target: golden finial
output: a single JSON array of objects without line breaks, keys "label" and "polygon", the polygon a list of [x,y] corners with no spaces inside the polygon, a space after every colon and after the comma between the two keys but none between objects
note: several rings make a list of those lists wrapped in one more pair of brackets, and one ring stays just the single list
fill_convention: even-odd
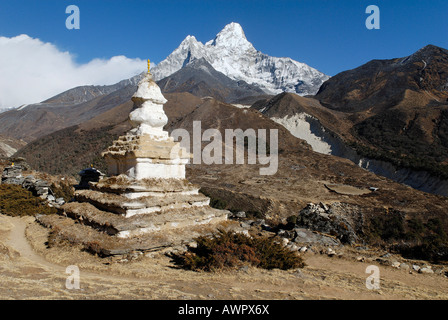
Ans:
[{"label": "golden finial", "polygon": [[150,74],[150,59],[147,60],[148,70],[148,74]]}]

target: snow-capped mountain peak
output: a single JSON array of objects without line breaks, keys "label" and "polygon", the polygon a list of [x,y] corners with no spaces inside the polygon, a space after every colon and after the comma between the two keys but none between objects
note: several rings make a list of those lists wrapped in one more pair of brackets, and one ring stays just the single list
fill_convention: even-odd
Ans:
[{"label": "snow-capped mountain peak", "polygon": [[224,27],[213,39],[204,44],[191,35],[187,36],[178,48],[171,53],[168,57],[157,65],[152,71],[155,80],[163,79],[184,67],[191,61],[203,58],[215,69],[234,80],[243,80],[248,83],[259,87],[268,93],[275,94],[285,91],[297,93],[301,95],[315,94],[320,87],[320,85],[330,77],[305,64],[295,61],[290,58],[281,58],[271,57],[256,50],[252,44],[248,41],[240,24],[233,22]]},{"label": "snow-capped mountain peak", "polygon": [[247,39],[243,30],[240,24],[233,22],[224,27],[224,29],[218,33],[214,40],[212,40],[206,43],[206,46],[222,47],[226,47],[246,49],[254,49],[251,43]]},{"label": "snow-capped mountain peak", "polygon": [[200,42],[194,37],[196,36],[188,35],[181,43],[179,47],[187,47],[191,45],[195,45],[196,44]]},{"label": "snow-capped mountain peak", "polygon": [[236,38],[243,38],[247,40],[244,33],[243,29],[240,24],[235,22],[232,22],[227,25],[218,33],[217,38],[229,36],[228,35],[234,36],[232,37]]}]

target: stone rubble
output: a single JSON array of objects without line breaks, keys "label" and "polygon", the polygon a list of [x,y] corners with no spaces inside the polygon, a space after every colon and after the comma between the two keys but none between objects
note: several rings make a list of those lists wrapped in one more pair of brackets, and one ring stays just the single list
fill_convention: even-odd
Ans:
[{"label": "stone rubble", "polygon": [[333,236],[342,243],[352,244],[356,242],[358,238],[351,223],[340,214],[345,209],[338,203],[327,205],[322,203],[318,204],[309,203],[305,208],[301,210],[297,217],[296,223],[297,227],[311,230]]},{"label": "stone rubble", "polygon": [[23,171],[28,170],[28,166],[24,163],[19,164],[12,164],[11,166],[5,167],[1,177],[1,184],[10,184],[19,185],[33,193],[33,195],[47,201],[50,206],[62,206],[65,202],[63,198],[56,198],[52,190],[51,191],[50,183],[44,180],[35,178],[33,175],[23,176]]}]

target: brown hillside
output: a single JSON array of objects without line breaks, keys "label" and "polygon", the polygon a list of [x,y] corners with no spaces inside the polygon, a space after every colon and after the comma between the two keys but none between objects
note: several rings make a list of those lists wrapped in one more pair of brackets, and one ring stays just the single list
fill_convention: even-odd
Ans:
[{"label": "brown hillside", "polygon": [[404,168],[419,172],[427,172],[435,178],[448,179],[448,89],[446,83],[448,76],[448,50],[429,45],[408,57],[388,60],[375,60],[357,68],[343,72],[331,78],[324,83],[314,98],[306,98],[284,93],[273,98],[258,101],[252,107],[271,117],[281,118],[304,112],[316,118],[324,128],[338,136],[347,145],[356,151],[360,157],[379,160],[389,163],[399,169]]}]

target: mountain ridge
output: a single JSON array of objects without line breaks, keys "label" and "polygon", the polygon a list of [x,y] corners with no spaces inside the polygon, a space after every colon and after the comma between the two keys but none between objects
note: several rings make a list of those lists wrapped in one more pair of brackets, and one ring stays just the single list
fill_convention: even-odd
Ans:
[{"label": "mountain ridge", "polygon": [[[278,95],[269,100],[260,101],[252,106],[288,128],[292,132],[316,147],[319,152],[344,157],[369,170],[427,192],[448,195],[448,50],[431,45],[427,45],[407,57],[371,61],[354,69],[342,72],[334,76],[323,84],[316,96],[299,99],[283,94]],[[306,107],[313,104],[314,108]]]},{"label": "mountain ridge", "polygon": [[187,36],[181,43],[166,59],[162,61],[152,70],[156,80],[160,80],[172,74],[182,68],[193,58],[199,59],[203,58],[213,66],[217,71],[221,72],[233,80],[243,80],[249,84],[256,85],[271,94],[279,93],[283,91],[293,92],[303,95],[315,94],[323,82],[330,77],[303,63],[295,61],[290,58],[283,58],[271,57],[255,49],[253,45],[246,39],[243,29],[238,23],[232,22],[224,27],[213,40],[208,41],[204,44],[191,35]]},{"label": "mountain ridge", "polygon": [[242,80],[238,81],[231,79],[220,72],[215,70],[204,58],[190,60],[185,66],[171,75],[157,82],[163,92],[169,93],[172,92],[188,92],[200,97],[211,96],[221,101],[230,103],[235,102],[242,98],[254,96],[254,97],[267,94],[257,86],[251,85]]}]

